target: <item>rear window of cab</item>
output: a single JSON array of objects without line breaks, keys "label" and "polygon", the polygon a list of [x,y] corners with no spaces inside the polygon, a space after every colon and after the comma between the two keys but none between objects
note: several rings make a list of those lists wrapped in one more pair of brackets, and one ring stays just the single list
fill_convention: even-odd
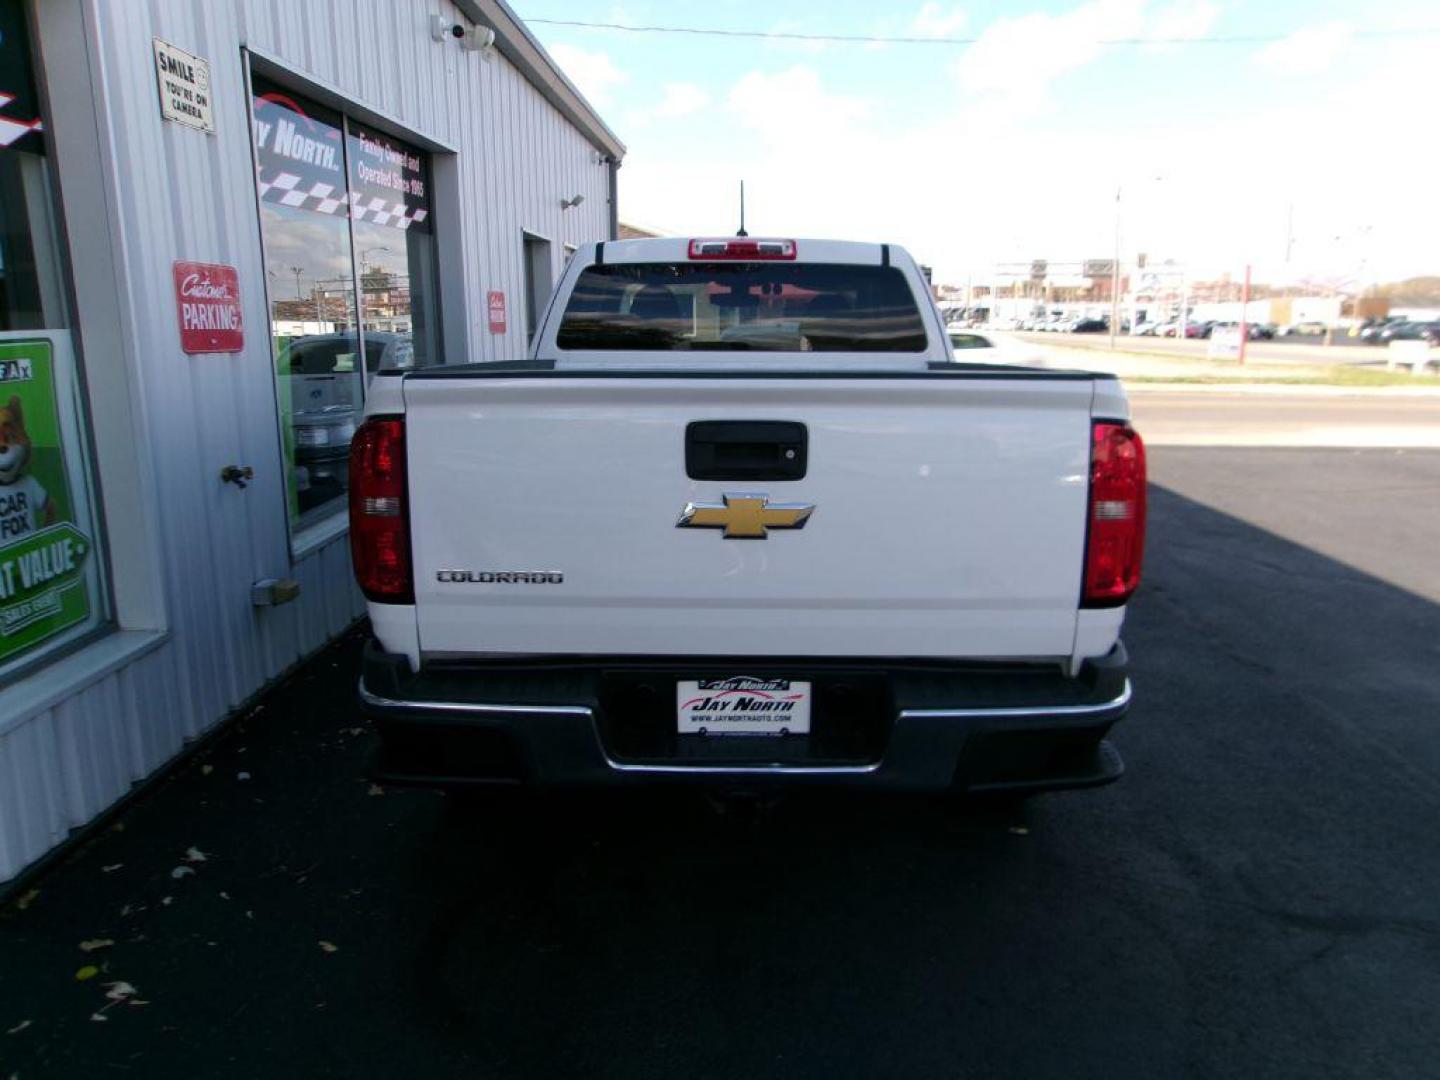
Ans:
[{"label": "rear window of cab", "polygon": [[786,262],[690,262],[592,265],[581,272],[563,313],[556,344],[561,350],[746,351],[787,352],[916,353],[926,350],[927,340],[919,306],[903,273],[897,267]]}]

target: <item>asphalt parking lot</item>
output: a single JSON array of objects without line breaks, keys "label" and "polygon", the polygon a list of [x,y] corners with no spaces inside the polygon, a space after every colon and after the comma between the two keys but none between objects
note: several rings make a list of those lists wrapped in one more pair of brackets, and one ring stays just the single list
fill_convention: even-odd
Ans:
[{"label": "asphalt parking lot", "polygon": [[369,736],[351,710],[359,636],[328,650],[0,914],[0,1076],[424,1075],[677,1077],[868,1076],[872,1077],[1434,1076],[1440,1056],[1440,842],[1440,678],[1440,450],[1166,447],[1154,448],[1149,574],[1126,627],[1138,698],[1116,738],[1130,773],[1107,790],[1044,796],[1017,810],[960,808],[942,800],[807,796],[750,814],[720,814],[700,797],[570,798],[464,812],[436,794],[374,789],[362,776]]}]

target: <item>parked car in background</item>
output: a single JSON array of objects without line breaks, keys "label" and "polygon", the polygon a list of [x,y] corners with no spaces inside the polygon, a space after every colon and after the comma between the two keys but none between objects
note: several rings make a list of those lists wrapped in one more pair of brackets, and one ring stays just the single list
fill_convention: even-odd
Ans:
[{"label": "parked car in background", "polygon": [[366,330],[364,337],[365,361],[359,364],[360,336],[353,331],[300,336],[280,342],[279,370],[289,374],[284,383],[288,392],[284,407],[290,413],[293,432],[294,469],[291,479],[301,511],[341,495],[347,486],[346,472],[349,449],[363,406],[362,381],[382,369],[407,369],[413,366],[414,353],[411,335]]},{"label": "parked car in background", "polygon": [[954,350],[958,352],[963,350],[980,349],[993,349],[995,345],[994,339],[987,334],[979,330],[958,328],[953,326],[947,328],[947,335]]},{"label": "parked car in background", "polygon": [[1316,320],[1305,320],[1280,328],[1279,332],[1281,336],[1323,335],[1328,328],[1324,322]]},{"label": "parked car in background", "polygon": [[[1261,323],[1247,323],[1245,327],[1246,340],[1261,340],[1274,338],[1274,327],[1269,324]],[[1241,325],[1237,322],[1225,320],[1210,324],[1209,331],[1203,336],[1212,337],[1216,332],[1225,331],[1239,333]]]},{"label": "parked car in background", "polygon": [[1380,341],[1380,335],[1394,325],[1414,321],[1399,315],[1385,315],[1385,318],[1369,318],[1349,331],[1349,336],[1358,338],[1362,341]]},{"label": "parked car in background", "polygon": [[1409,321],[1401,321],[1385,327],[1379,334],[1378,343],[1387,344],[1391,341],[1422,340],[1432,345],[1440,344],[1440,321],[1427,322]]},{"label": "parked car in background", "polygon": [[1195,339],[1206,339],[1210,337],[1215,324],[1213,320],[1189,321],[1185,326],[1184,332],[1186,338]]},{"label": "parked car in background", "polygon": [[1148,322],[1143,322],[1136,325],[1131,331],[1132,336],[1157,336],[1160,329],[1166,323]]},{"label": "parked car in background", "polygon": [[1108,321],[1102,318],[1083,318],[1075,321],[1070,328],[1073,333],[1102,333],[1108,331],[1109,327]]}]

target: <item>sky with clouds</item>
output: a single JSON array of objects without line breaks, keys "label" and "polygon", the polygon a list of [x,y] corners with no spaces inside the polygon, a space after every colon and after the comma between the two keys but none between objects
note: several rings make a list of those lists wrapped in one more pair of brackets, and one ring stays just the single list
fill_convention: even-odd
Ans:
[{"label": "sky with clouds", "polygon": [[[511,0],[514,9],[629,148],[620,175],[621,218],[680,234],[730,233],[736,228],[737,181],[746,180],[748,226],[755,235],[843,237],[901,242],[946,281],[960,281],[1001,261],[1102,259],[1114,249],[1116,191],[1120,191],[1121,252],[1186,261],[1197,273],[1234,272],[1251,262],[1261,280],[1309,276],[1373,281],[1440,271],[1440,227],[1434,175],[1440,155],[1430,131],[1440,16],[1432,3],[1376,0],[1364,6],[1333,0],[1068,0],[982,3],[716,0],[701,5],[656,1]],[[541,24],[542,18],[838,35],[975,38],[971,44],[856,44],[632,33]],[[1206,43],[1213,37],[1246,37],[1244,42]]]}]

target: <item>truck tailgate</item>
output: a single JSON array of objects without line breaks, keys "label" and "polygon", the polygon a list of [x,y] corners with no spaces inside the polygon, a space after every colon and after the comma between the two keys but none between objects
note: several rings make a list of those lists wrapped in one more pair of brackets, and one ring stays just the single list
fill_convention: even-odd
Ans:
[{"label": "truck tailgate", "polygon": [[[408,377],[404,384],[418,640],[426,656],[526,653],[818,656],[1065,657],[1073,648],[1084,545],[1093,383],[1084,378],[933,378],[489,377]],[[808,465],[802,480],[690,480],[685,455],[687,425],[698,420],[797,421],[808,429]],[[727,538],[718,528],[676,528],[687,503],[722,504],[726,495],[761,494],[776,502],[814,505],[803,528],[772,529],[764,540]]]}]

